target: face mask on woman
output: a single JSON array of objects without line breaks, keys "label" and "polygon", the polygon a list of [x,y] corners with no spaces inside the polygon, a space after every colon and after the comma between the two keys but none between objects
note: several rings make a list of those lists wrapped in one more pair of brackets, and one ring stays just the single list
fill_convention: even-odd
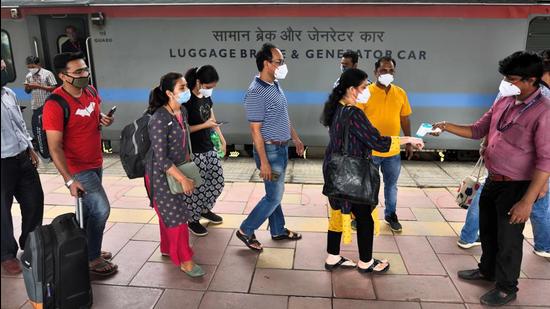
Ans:
[{"label": "face mask on woman", "polygon": [[199,91],[199,92],[203,97],[207,98],[211,96],[213,92],[213,88],[209,89],[200,88]]},{"label": "face mask on woman", "polygon": [[364,90],[357,95],[356,102],[359,103],[367,103],[370,97],[370,92],[368,88],[365,88]]},{"label": "face mask on woman", "polygon": [[191,93],[189,89],[186,89],[186,90],[180,93],[177,98],[177,102],[180,104],[183,104],[188,102],[191,96]]}]

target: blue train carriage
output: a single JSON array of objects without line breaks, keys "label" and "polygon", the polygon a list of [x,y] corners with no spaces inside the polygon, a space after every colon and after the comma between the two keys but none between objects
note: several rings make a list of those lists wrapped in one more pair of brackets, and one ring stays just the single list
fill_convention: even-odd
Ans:
[{"label": "blue train carriage", "polygon": [[[381,56],[390,55],[397,60],[396,83],[407,91],[413,109],[412,124],[414,133],[421,122],[430,122],[444,119],[459,123],[471,123],[490,107],[496,94],[500,78],[497,69],[497,61],[517,50],[537,50],[550,47],[550,5],[527,0],[499,1],[440,1],[418,4],[397,1],[390,3],[375,0],[365,4],[352,1],[327,1],[321,4],[304,1],[287,1],[283,4],[242,0],[205,2],[189,0],[162,1],[86,0],[4,0],[2,4],[2,57],[6,58],[13,81],[10,85],[17,93],[23,105],[30,106],[30,98],[23,90],[23,81],[27,72],[24,61],[27,55],[38,55],[46,68],[52,69],[52,60],[67,39],[64,32],[66,26],[74,25],[85,40],[93,83],[101,92],[104,113],[114,105],[118,106],[115,124],[103,131],[104,138],[112,141],[113,149],[117,149],[120,130],[144,111],[150,90],[162,74],[169,71],[185,72],[190,67],[211,63],[219,70],[221,80],[213,95],[217,118],[230,123],[223,128],[229,143],[239,147],[252,144],[242,102],[244,93],[257,71],[254,60],[255,50],[265,42],[272,42],[283,50],[289,67],[288,77],[282,82],[289,104],[292,121],[308,146],[325,146],[329,137],[318,119],[328,93],[339,74],[339,59],[347,49],[357,50],[360,56],[359,66],[373,76],[374,61]],[[427,138],[427,149],[477,149],[478,142],[445,135],[436,139]],[[24,116],[30,122],[30,110]]]}]

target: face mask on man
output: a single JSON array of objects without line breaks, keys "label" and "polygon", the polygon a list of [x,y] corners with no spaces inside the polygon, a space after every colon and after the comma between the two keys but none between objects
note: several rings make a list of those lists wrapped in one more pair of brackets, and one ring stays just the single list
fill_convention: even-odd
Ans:
[{"label": "face mask on man", "polygon": [[343,73],[347,70],[349,69],[349,68],[341,64],[340,67],[341,72]]},{"label": "face mask on man", "polygon": [[359,103],[367,103],[370,97],[370,92],[368,88],[365,88],[362,92],[357,95],[356,102]]},{"label": "face mask on man", "polygon": [[29,72],[33,75],[37,73],[39,73],[37,72],[41,69],[37,68],[29,68]]},{"label": "face mask on man", "polygon": [[184,90],[186,91],[181,92],[177,98],[177,102],[180,104],[183,104],[188,102],[191,97],[191,93],[189,89]]},{"label": "face mask on man", "polygon": [[387,87],[394,81],[394,76],[391,74],[383,74],[378,77],[378,82],[379,82],[383,85]]},{"label": "face mask on man", "polygon": [[513,84],[507,81],[503,80],[502,80],[499,86],[499,89],[500,93],[503,97],[507,97],[519,95],[521,92],[520,88]]},{"label": "face mask on man", "polygon": [[82,89],[88,86],[90,81],[89,75],[85,77],[74,77],[70,75],[66,74],[65,75],[72,78],[73,80],[70,82],[69,83],[75,87],[81,89]]},{"label": "face mask on man", "polygon": [[203,97],[207,98],[211,96],[213,92],[213,88],[209,89],[200,88],[199,91],[199,92]]},{"label": "face mask on man", "polygon": [[275,71],[275,78],[280,80],[285,79],[285,78],[288,73],[288,69],[286,64],[285,64],[278,66]]}]

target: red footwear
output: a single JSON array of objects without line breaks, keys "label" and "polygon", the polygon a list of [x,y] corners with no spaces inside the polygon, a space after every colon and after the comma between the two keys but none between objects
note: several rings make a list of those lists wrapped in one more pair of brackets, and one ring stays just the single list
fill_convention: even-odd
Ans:
[{"label": "red footwear", "polygon": [[16,275],[22,272],[22,270],[18,259],[17,258],[14,258],[1,262],[2,268],[10,275]]}]

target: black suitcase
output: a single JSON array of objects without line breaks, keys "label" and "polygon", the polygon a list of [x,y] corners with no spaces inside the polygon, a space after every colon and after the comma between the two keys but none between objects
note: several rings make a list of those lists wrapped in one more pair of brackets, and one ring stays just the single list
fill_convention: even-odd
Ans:
[{"label": "black suitcase", "polygon": [[92,292],[89,275],[87,241],[83,226],[82,198],[78,197],[76,201],[76,215],[72,213],[63,214],[55,218],[51,224],[38,227],[30,233],[25,245],[24,253],[21,258],[23,269],[23,275],[28,296],[34,309],[83,309],[92,307]]}]

